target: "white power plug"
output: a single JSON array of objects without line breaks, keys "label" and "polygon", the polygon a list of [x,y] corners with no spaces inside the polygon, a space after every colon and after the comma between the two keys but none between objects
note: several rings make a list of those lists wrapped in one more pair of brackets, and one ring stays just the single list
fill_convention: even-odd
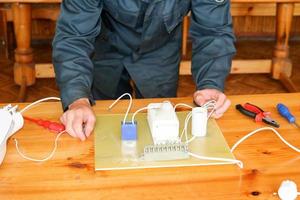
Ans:
[{"label": "white power plug", "polygon": [[288,180],[286,180],[282,182],[279,189],[278,190],[278,195],[281,200],[295,200],[297,197],[299,193],[297,191],[297,186],[295,182]]},{"label": "white power plug", "polygon": [[24,120],[20,112],[17,111],[17,106],[12,107],[10,104],[0,109],[0,122],[1,120],[0,129],[0,164],[1,164],[3,160],[6,153],[6,144],[9,137],[10,137],[16,132],[23,127],[24,121]]}]

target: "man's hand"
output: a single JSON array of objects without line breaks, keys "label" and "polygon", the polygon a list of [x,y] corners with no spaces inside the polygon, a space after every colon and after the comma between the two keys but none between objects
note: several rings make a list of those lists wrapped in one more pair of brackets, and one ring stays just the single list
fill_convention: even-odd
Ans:
[{"label": "man's hand", "polygon": [[65,125],[66,129],[66,130],[71,136],[76,137],[83,141],[90,135],[93,130],[96,120],[95,115],[87,98],[82,98],[75,101],[71,104],[69,105],[69,109],[62,115],[60,119],[63,124]]},{"label": "man's hand", "polygon": [[223,114],[229,107],[231,104],[230,100],[221,92],[215,89],[202,89],[204,90],[199,90],[194,93],[194,99],[195,103],[201,106],[207,102],[211,100],[215,100],[216,102],[215,111],[212,116],[215,118],[220,118]]}]

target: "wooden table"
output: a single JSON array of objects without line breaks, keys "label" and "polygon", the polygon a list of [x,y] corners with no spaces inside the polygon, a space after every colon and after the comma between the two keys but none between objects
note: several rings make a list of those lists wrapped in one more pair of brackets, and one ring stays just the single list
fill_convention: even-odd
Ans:
[{"label": "wooden table", "polygon": [[[85,143],[64,134],[60,139],[57,151],[52,159],[43,163],[35,163],[22,159],[17,153],[12,139],[9,140],[7,153],[3,163],[0,167],[0,200],[13,199],[93,199],[195,199],[278,199],[272,192],[276,192],[281,182],[286,179],[291,179],[300,185],[300,155],[285,146],[272,132],[267,131],[259,133],[241,144],[234,153],[236,157],[244,162],[244,169],[239,169],[236,165],[218,166],[210,166],[136,170],[112,171],[94,171],[94,139],[93,134]],[[300,130],[289,124],[278,115],[274,107],[279,102],[287,104],[294,113],[296,117],[300,118],[300,93],[285,94],[234,96],[229,97],[232,101],[232,106],[222,119],[217,120],[230,147],[240,138],[251,131],[264,125],[256,124],[250,119],[237,112],[234,108],[234,104],[249,102],[256,104],[272,112],[272,116],[281,124],[280,132],[284,138],[300,148]],[[56,135],[27,122],[23,129],[12,137],[18,139],[22,152],[37,157],[43,157],[52,149],[53,141]],[[26,116],[39,117],[46,119],[57,120],[62,111],[59,103],[44,103],[27,112]],[[161,99],[134,100],[133,111],[154,101],[160,103]],[[98,102],[94,109],[96,113],[106,113],[111,101]],[[128,101],[121,101],[114,109],[115,113],[125,113]],[[182,102],[191,103],[192,99],[188,98],[170,99],[174,103]],[[22,108],[26,104],[20,104]]]},{"label": "wooden table", "polygon": [[[293,15],[300,15],[299,8],[294,12],[295,3],[300,3],[300,0],[231,0],[232,4],[246,5],[247,6],[232,7],[232,16],[272,16],[276,15],[276,44],[273,51],[273,57],[269,59],[237,60],[233,61],[231,73],[269,73],[275,79],[279,79],[289,91],[296,93],[297,89],[290,79],[292,68],[292,64],[289,58],[289,47],[288,43],[292,22]],[[56,20],[59,14],[59,9],[51,9],[39,8],[35,10],[32,9],[32,4],[41,3],[60,3],[62,0],[0,0],[0,3],[12,3],[12,10],[7,10],[7,21],[13,20],[17,46],[15,53],[14,78],[16,84],[21,86],[19,97],[19,101],[24,101],[26,92],[26,87],[35,84],[36,78],[55,77],[52,64],[35,64],[33,58],[33,52],[31,48],[31,18],[38,18]],[[186,48],[188,33],[187,22],[185,17],[183,32],[183,45],[182,52],[183,58],[186,53]],[[191,61],[182,61],[180,69],[180,74],[191,74],[190,65],[191,67]],[[273,8],[268,6],[276,3],[276,14]]]}]

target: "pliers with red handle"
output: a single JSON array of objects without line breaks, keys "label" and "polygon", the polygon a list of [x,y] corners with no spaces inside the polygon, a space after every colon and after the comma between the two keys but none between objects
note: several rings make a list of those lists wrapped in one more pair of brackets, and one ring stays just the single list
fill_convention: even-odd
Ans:
[{"label": "pliers with red handle", "polygon": [[276,121],[271,118],[270,117],[270,112],[266,112],[257,106],[254,105],[249,103],[245,103],[243,107],[241,104],[237,104],[235,108],[243,114],[249,117],[254,118],[256,122],[263,122],[267,124],[271,125],[278,128],[280,126]]}]

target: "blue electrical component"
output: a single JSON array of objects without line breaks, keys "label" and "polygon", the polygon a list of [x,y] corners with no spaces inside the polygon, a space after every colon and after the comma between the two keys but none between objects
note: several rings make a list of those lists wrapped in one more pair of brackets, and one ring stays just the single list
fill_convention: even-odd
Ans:
[{"label": "blue electrical component", "polygon": [[131,122],[124,122],[126,123],[121,122],[121,139],[124,140],[137,140],[137,124],[135,121],[134,124],[130,121]]}]

